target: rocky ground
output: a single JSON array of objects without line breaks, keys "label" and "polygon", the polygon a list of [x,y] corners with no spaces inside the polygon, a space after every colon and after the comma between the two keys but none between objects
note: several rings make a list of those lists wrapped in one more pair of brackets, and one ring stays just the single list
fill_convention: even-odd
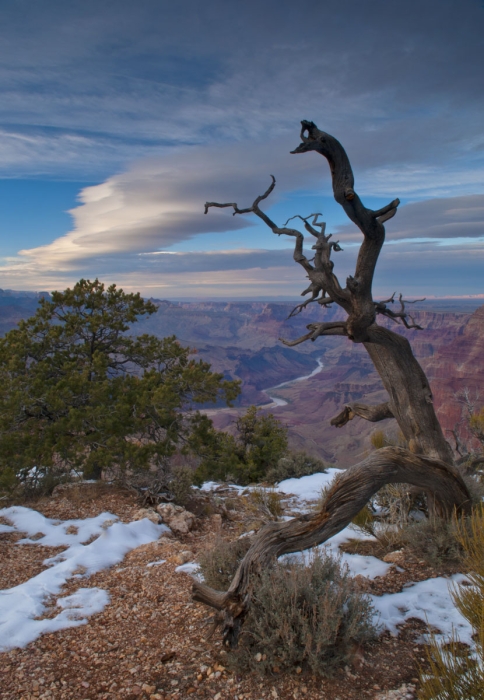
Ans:
[{"label": "rocky ground", "polygon": [[[426,652],[419,640],[425,627],[423,621],[411,620],[402,627],[396,639],[385,632],[378,641],[356,651],[353,660],[332,679],[315,678],[303,673],[237,677],[226,668],[226,655],[217,636],[207,639],[212,614],[205,608],[191,601],[191,576],[175,570],[182,562],[196,560],[198,553],[212,546],[218,537],[233,538],[239,534],[242,526],[237,515],[213,513],[206,507],[190,532],[160,539],[131,551],[120,564],[82,580],[82,587],[98,587],[109,592],[111,600],[103,612],[92,616],[86,625],[44,635],[24,648],[0,654],[0,699],[5,700],[58,699],[87,700],[142,699],[159,700],[197,698],[245,700],[300,698],[334,700],[398,700],[416,697],[419,666],[426,667]],[[28,504],[48,517],[61,520],[92,517],[108,510],[126,523],[139,517],[140,505],[133,494],[93,484],[61,491],[55,497]],[[42,560],[58,552],[59,548],[16,545],[20,533],[0,533],[1,560],[0,589],[10,588],[27,580],[45,568]],[[386,576],[369,583],[362,579],[361,585],[373,593],[394,591],[419,574],[428,577],[429,571],[415,561],[406,573],[392,568]],[[72,578],[61,595],[68,595],[79,587],[79,580]],[[165,560],[164,564],[148,567],[150,562]],[[54,607],[45,614],[54,615]]]}]

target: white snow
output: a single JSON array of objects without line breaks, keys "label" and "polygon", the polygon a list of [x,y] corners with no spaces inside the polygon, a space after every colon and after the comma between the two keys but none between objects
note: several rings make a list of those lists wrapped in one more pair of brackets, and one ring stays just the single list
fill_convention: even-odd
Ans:
[{"label": "white snow", "polygon": [[196,573],[199,569],[199,565],[198,564],[194,562],[189,562],[191,563],[186,563],[176,567],[175,571],[190,574]]},{"label": "white snow", "polygon": [[[144,544],[155,541],[168,529],[165,525],[157,525],[146,519],[126,524],[117,522],[117,517],[109,513],[82,520],[56,521],[46,518],[41,514],[28,508],[18,506],[0,510],[0,515],[11,522],[15,530],[31,536],[43,533],[38,539],[23,538],[17,544],[30,545],[68,546],[64,552],[43,561],[48,568],[20,585],[0,591],[0,652],[16,647],[23,647],[44,633],[85,624],[89,616],[102,610],[109,601],[109,593],[97,588],[80,588],[73,594],[64,598],[58,597],[65,582],[71,578],[85,579],[97,572],[120,562],[129,551]],[[46,611],[49,597],[57,597],[57,604],[62,610],[54,619],[39,619]],[[71,534],[65,531],[71,527]]]},{"label": "white snow", "polygon": [[303,505],[308,502],[317,500],[321,495],[321,491],[332,482],[335,476],[344,473],[340,470],[335,468],[328,468],[326,472],[321,472],[299,478],[293,478],[287,479],[279,483],[277,490],[285,494],[294,494]]},{"label": "white snow", "polygon": [[283,556],[280,560],[289,559],[301,559],[308,563],[315,552],[327,553],[339,559],[343,565],[348,567],[350,574],[354,576],[361,575],[371,579],[385,575],[391,566],[391,564],[386,563],[373,556],[366,556],[355,554],[342,553],[339,548],[340,544],[344,543],[351,539],[374,539],[370,537],[361,536],[349,526],[322,544],[310,550],[298,553]]},{"label": "white snow", "polygon": [[449,579],[441,577],[433,578],[411,585],[400,592],[381,596],[370,596],[373,604],[380,616],[381,623],[394,635],[398,634],[397,626],[410,618],[417,618],[426,622],[433,628],[437,628],[442,635],[448,639],[454,630],[462,642],[472,646],[472,628],[469,622],[465,619],[454,605],[450,596],[449,583],[457,584],[467,580],[463,574],[456,574]]},{"label": "white snow", "polygon": [[151,562],[147,564],[147,567],[152,567],[161,565],[165,563],[167,561],[163,559],[157,561]]}]

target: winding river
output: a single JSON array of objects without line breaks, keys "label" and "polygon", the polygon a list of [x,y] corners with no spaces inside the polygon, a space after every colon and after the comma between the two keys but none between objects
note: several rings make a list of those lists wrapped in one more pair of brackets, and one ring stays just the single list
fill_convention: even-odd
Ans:
[{"label": "winding river", "polygon": [[[266,394],[270,400],[268,403],[256,406],[258,408],[265,409],[270,408],[274,408],[287,405],[289,403],[281,398],[272,395],[272,392],[276,391],[281,388],[286,387],[297,382],[303,381],[312,377],[321,372],[324,366],[322,361],[319,358],[317,361],[318,365],[310,374],[304,375],[268,388],[261,391]],[[225,407],[219,407],[221,408],[207,409],[202,409],[201,412],[208,416],[212,416],[221,413],[226,413],[235,412],[247,409]]]},{"label": "winding river", "polygon": [[319,365],[310,374],[295,378],[295,379],[287,381],[275,386],[263,390],[270,400],[269,403],[258,406],[258,408],[272,408],[286,405],[289,403],[280,397],[270,395],[276,390],[304,380],[309,379],[322,371],[324,365],[320,357],[317,361]]}]

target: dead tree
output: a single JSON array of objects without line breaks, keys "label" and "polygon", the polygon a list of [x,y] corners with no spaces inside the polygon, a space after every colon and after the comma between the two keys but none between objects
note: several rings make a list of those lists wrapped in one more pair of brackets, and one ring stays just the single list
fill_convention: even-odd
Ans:
[{"label": "dead tree", "polygon": [[281,555],[306,549],[322,543],[345,527],[380,488],[389,483],[408,483],[426,491],[430,514],[448,517],[454,512],[468,512],[471,504],[468,490],[454,463],[453,453],[444,436],[434,410],[431,391],[426,375],[415,358],[407,339],[376,323],[377,315],[383,315],[408,328],[420,328],[406,312],[405,302],[400,294],[400,310],[394,313],[388,306],[395,297],[376,303],[372,296],[372,284],[375,268],[385,237],[384,222],[396,215],[399,199],[376,211],[367,209],[354,190],[354,179],[349,159],[342,145],[332,136],[318,129],[313,122],[302,121],[301,143],[292,153],[299,154],[314,151],[327,158],[331,171],[334,197],[363,235],[354,273],[342,288],[333,270],[332,253],[342,250],[325,232],[325,224],[319,221],[319,213],[304,217],[298,216],[307,232],[315,238],[314,259],[309,261],[303,251],[304,236],[296,229],[277,226],[260,208],[260,203],[268,197],[275,187],[274,176],[268,190],[249,207],[240,209],[236,203],[206,202],[205,213],[212,207],[232,207],[234,215],[254,213],[276,234],[296,238],[294,258],[305,270],[311,284],[302,294],[312,296],[292,311],[291,315],[298,313],[310,302],[325,306],[336,302],[346,313],[348,317],[343,321],[310,324],[305,335],[293,341],[280,340],[291,346],[327,335],[346,336],[351,342],[364,344],[388,394],[388,402],[373,407],[359,403],[348,404],[330,423],[340,428],[356,416],[373,422],[395,417],[409,448],[389,447],[378,450],[362,462],[346,470],[332,485],[318,514],[303,515],[283,523],[269,523],[262,528],[238,569],[227,592],[218,592],[196,581],[193,587],[193,598],[218,610],[225,644],[234,648],[250,605],[251,591],[257,580],[257,573]]}]

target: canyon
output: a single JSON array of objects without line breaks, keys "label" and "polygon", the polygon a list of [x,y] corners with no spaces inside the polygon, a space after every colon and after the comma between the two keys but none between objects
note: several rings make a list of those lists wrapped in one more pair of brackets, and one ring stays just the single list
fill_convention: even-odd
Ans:
[{"label": "canyon", "polygon": [[[272,413],[288,427],[291,447],[320,457],[327,463],[345,467],[364,458],[371,449],[370,435],[376,430],[383,430],[391,437],[398,438],[398,428],[393,418],[374,425],[357,418],[340,429],[331,426],[330,421],[348,402],[381,403],[386,397],[379,378],[364,348],[344,338],[326,337],[291,348],[284,346],[279,338],[294,339],[304,334],[308,323],[341,319],[341,311],[336,308],[322,308],[314,303],[297,316],[287,319],[294,305],[284,302],[243,301],[237,302],[202,301],[196,302],[152,300],[158,307],[157,313],[148,318],[142,318],[132,329],[136,334],[151,333],[158,336],[176,335],[182,344],[193,348],[195,356],[207,361],[227,378],[241,380],[242,392],[233,408],[206,407],[217,428],[231,431],[238,415],[249,405],[255,404]],[[408,338],[429,379],[438,416],[447,437],[452,444],[452,431],[462,419],[462,404],[458,399],[466,389],[479,405],[479,395],[484,398],[484,364],[482,360],[482,346],[484,338],[484,307],[478,301],[429,301],[416,305],[412,311],[415,321],[424,330],[408,330],[379,316],[378,322],[400,332]],[[20,320],[34,314],[41,294],[0,291],[0,333],[4,334]]]}]

